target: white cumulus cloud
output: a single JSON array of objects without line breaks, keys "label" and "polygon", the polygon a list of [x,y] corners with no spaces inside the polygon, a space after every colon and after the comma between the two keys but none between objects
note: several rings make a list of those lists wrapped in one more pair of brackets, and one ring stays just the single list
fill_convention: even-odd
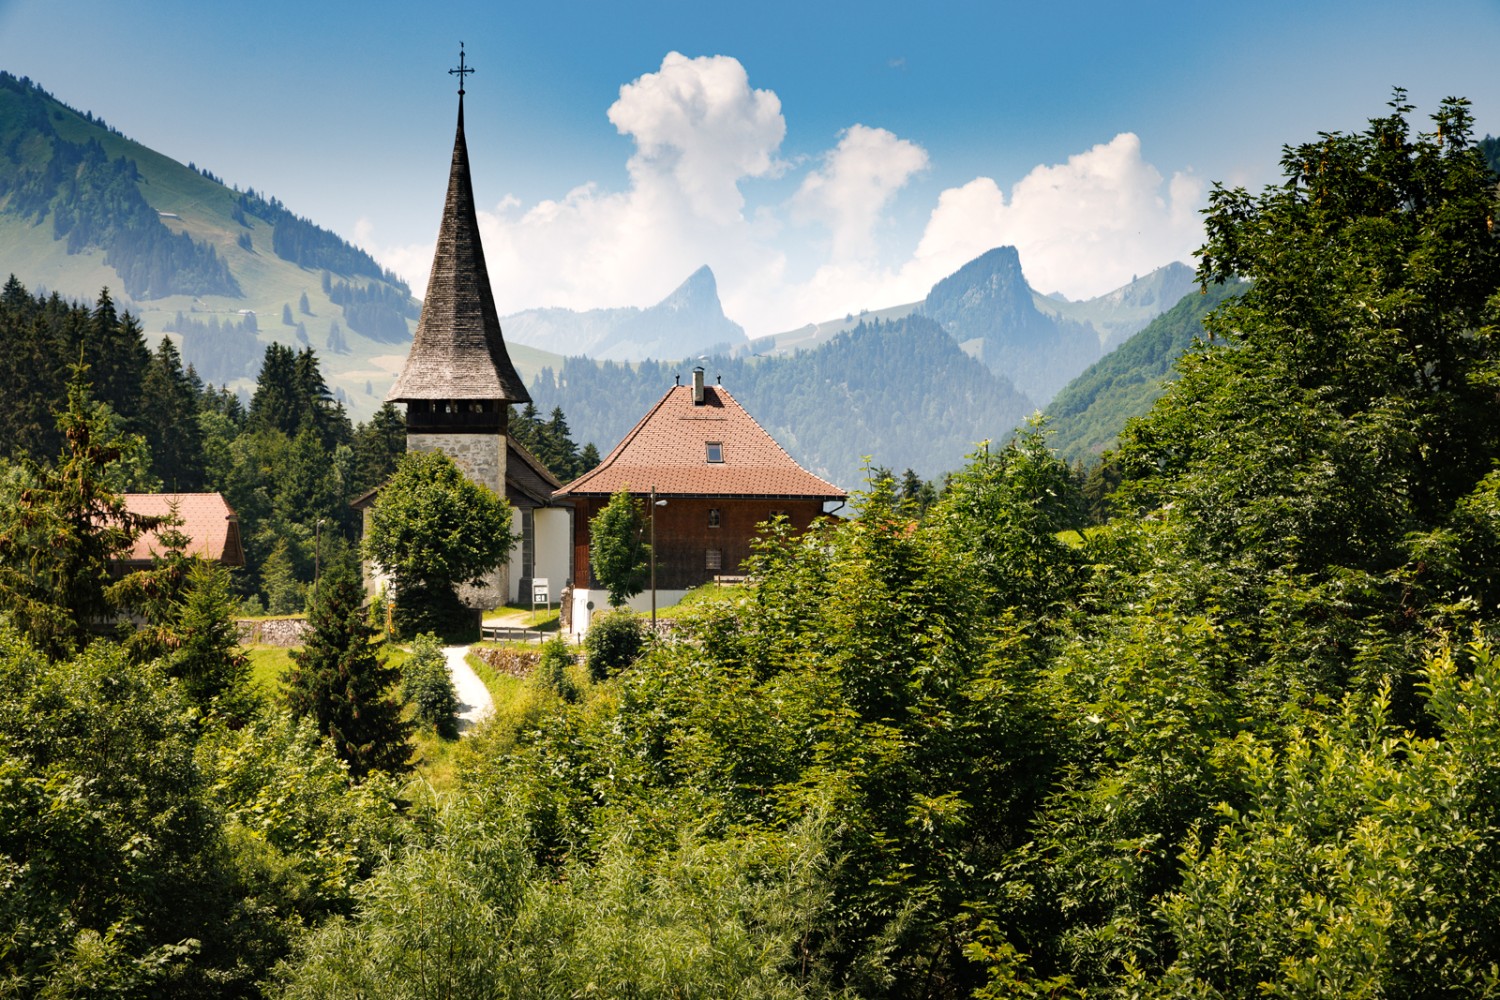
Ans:
[{"label": "white cumulus cloud", "polygon": [[[754,336],[924,297],[931,285],[994,246],[1014,244],[1033,287],[1077,297],[1102,293],[1172,259],[1184,259],[1202,238],[1197,213],[1204,187],[1190,172],[1164,176],[1143,158],[1139,138],[1127,132],[1054,165],[1038,165],[1006,192],[993,178],[980,177],[941,192],[920,235],[895,229],[895,210],[916,176],[934,165],[923,146],[881,128],[857,123],[840,132],[833,148],[792,164],[780,151],[787,129],[779,96],[752,86],[743,65],[728,55],[690,58],[673,51],[656,70],[622,86],[607,119],[634,143],[624,191],[587,184],[526,206],[510,196],[479,216],[489,270],[501,313],[551,305],[579,309],[656,303],[704,263],[715,271],[726,313]],[[432,261],[432,244],[374,248],[377,259],[422,291]],[[768,193],[779,188],[754,183],[801,170],[791,198]],[[368,246],[375,228],[361,219],[357,237]]]},{"label": "white cumulus cloud", "polygon": [[824,157],[824,166],[808,174],[791,202],[794,210],[800,218],[822,222],[832,234],[831,257],[835,263],[853,260],[873,260],[876,256],[875,231],[894,196],[914,175],[928,166],[928,154],[923,148],[884,129],[855,124],[843,133],[836,147]]},{"label": "white cumulus cloud", "polygon": [[1029,283],[1042,292],[1060,291],[1074,298],[1097,295],[1130,281],[1132,277],[1173,260],[1185,259],[1202,239],[1202,228],[1196,212],[1203,201],[1204,185],[1189,172],[1177,172],[1168,183],[1154,166],[1143,159],[1139,137],[1123,132],[1110,141],[1070,157],[1064,164],[1038,166],[1012,187],[1008,201],[994,180],[984,177],[942,192],[911,263],[915,271],[940,277],[993,246],[1016,245]]},{"label": "white cumulus cloud", "polygon": [[637,144],[628,167],[638,189],[660,186],[667,192],[685,197],[696,215],[724,224],[738,219],[744,202],[737,183],[743,178],[769,176],[779,168],[776,153],[787,131],[779,99],[772,91],[751,89],[745,68],[734,58],[719,56],[690,59],[674,51],[666,56],[659,71],[647,74],[621,88],[620,97],[607,113],[610,121]]}]

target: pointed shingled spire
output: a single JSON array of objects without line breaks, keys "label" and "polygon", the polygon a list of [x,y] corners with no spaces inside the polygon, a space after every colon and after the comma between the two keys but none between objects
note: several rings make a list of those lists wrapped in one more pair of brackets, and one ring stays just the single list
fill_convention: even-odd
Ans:
[{"label": "pointed shingled spire", "polygon": [[385,399],[392,402],[428,400],[498,400],[509,403],[524,403],[531,400],[506,351],[484,259],[471,184],[463,121],[463,98],[461,89],[449,184],[428,285],[412,348],[401,373]]}]

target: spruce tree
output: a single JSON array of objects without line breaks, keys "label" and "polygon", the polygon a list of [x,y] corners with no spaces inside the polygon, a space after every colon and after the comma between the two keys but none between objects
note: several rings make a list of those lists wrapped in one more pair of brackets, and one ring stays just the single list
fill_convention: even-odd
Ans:
[{"label": "spruce tree", "polygon": [[247,422],[250,429],[274,429],[290,435],[295,433],[299,415],[295,368],[296,354],[289,348],[277,342],[266,347],[262,366],[250,404]]},{"label": "spruce tree", "polygon": [[401,708],[390,692],[399,679],[398,672],[383,662],[372,643],[374,635],[360,607],[362,593],[355,573],[339,565],[323,576],[315,592],[309,619],[310,632],[304,647],[291,653],[294,664],[287,681],[287,703],[296,716],[312,716],[321,732],[328,736],[356,778],[377,770],[396,773],[409,769],[409,726],[401,717]]},{"label": "spruce tree", "polygon": [[85,366],[79,364],[69,385],[67,406],[57,421],[67,445],[55,468],[26,461],[4,485],[7,495],[0,504],[0,606],[39,649],[53,656],[63,656],[87,644],[91,626],[113,615],[116,608],[107,594],[110,562],[130,550],[145,521],[127,510],[122,498],[108,486],[109,466],[122,457],[122,440],[110,433],[107,419],[90,398]]},{"label": "spruce tree", "polygon": [[406,452],[406,435],[404,419],[392,403],[385,403],[372,416],[370,420],[359,425],[353,437],[354,465],[351,493],[357,495],[382,483],[394,473],[398,460]]},{"label": "spruce tree", "polygon": [[170,340],[164,336],[156,352],[151,358],[140,388],[142,412],[151,416],[142,424],[151,454],[151,471],[167,490],[174,492],[193,492],[202,489],[205,461],[202,432],[197,418],[198,395],[188,374],[183,370],[179,353]]},{"label": "spruce tree", "polygon": [[564,481],[570,480],[576,476],[575,468],[578,463],[577,446],[571,437],[571,433],[561,406],[555,406],[551,413],[550,418],[543,428],[543,451],[539,455],[552,473]]}]

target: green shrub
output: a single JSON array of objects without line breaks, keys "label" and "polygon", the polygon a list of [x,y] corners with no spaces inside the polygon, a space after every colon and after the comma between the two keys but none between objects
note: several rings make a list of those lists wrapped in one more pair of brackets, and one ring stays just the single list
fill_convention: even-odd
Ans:
[{"label": "green shrub", "polygon": [[638,616],[627,610],[609,611],[597,617],[586,634],[584,644],[591,680],[601,681],[633,664],[643,651],[646,639],[645,629]]},{"label": "green shrub", "polygon": [[457,714],[459,703],[448,669],[440,638],[432,633],[424,633],[414,638],[413,654],[402,667],[402,695],[404,700],[413,705],[416,718],[421,725],[432,728],[443,738],[455,738],[457,734]]},{"label": "green shrub", "polygon": [[579,700],[580,693],[573,679],[568,673],[568,668],[574,663],[574,656],[565,639],[559,633],[543,645],[541,655],[534,674],[535,681],[538,685],[551,690],[570,703]]}]

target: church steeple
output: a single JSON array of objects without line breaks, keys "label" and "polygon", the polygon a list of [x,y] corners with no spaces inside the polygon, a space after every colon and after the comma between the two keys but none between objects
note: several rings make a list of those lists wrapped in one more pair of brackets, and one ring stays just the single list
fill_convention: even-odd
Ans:
[{"label": "church steeple", "polygon": [[468,418],[453,422],[471,425],[495,423],[502,429],[506,404],[531,400],[507,353],[485,263],[470,177],[463,118],[464,76],[474,71],[463,64],[461,52],[460,79],[458,119],[447,193],[428,285],[412,348],[402,371],[386,398],[389,402],[408,402],[408,425],[450,422],[422,418],[418,415],[461,414]]}]

